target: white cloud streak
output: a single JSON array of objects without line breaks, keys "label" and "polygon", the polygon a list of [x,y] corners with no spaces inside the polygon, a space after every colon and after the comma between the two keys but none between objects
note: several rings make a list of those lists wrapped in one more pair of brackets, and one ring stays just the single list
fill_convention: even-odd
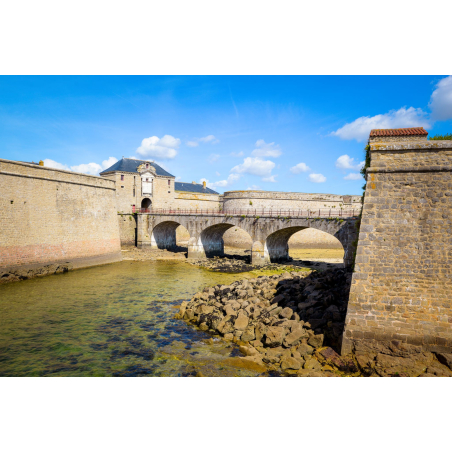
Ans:
[{"label": "white cloud streak", "polygon": [[93,175],[98,175],[102,171],[108,168],[118,161],[115,157],[109,157],[100,164],[92,162],[85,164],[74,165],[69,167],[68,165],[62,164],[51,159],[44,159],[44,166],[52,168],[83,173]]},{"label": "white cloud streak", "polygon": [[436,88],[432,94],[429,104],[432,113],[431,115],[432,119],[437,120],[445,120],[452,119],[452,75],[442,79],[437,83]]},{"label": "white cloud streak", "polygon": [[318,183],[322,183],[326,181],[326,177],[324,175],[320,174],[317,174],[313,173],[309,175],[309,179],[311,182]]},{"label": "white cloud streak", "polygon": [[201,179],[200,182],[201,183],[206,180],[206,185],[210,188],[215,190],[218,188],[225,188],[231,185],[240,179],[241,175],[237,174],[230,174],[227,179],[218,181],[216,182],[210,182],[206,179]]},{"label": "white cloud streak", "polygon": [[363,179],[363,176],[359,173],[350,173],[344,177],[344,180],[359,180]]},{"label": "white cloud streak", "polygon": [[220,156],[219,154],[210,154],[208,158],[208,162],[212,164],[213,163],[219,160]]},{"label": "white cloud streak", "polygon": [[372,129],[393,128],[401,128],[418,127],[431,128],[431,122],[428,118],[426,113],[420,108],[408,107],[410,108],[403,107],[398,110],[392,110],[387,113],[373,116],[363,116],[350,123],[345,124],[344,126],[333,132],[330,135],[338,137],[345,140],[350,140],[354,139],[359,142],[367,140]]},{"label": "white cloud streak", "polygon": [[270,143],[266,143],[262,138],[255,143],[256,148],[252,151],[251,155],[255,157],[271,157],[275,158],[281,156],[282,152],[279,145],[275,145],[275,142]]},{"label": "white cloud streak", "polygon": [[266,178],[271,178],[271,171],[275,168],[275,163],[269,160],[263,160],[259,158],[255,157],[248,157],[244,159],[243,163],[236,166],[231,169],[231,173],[237,173],[242,174],[244,173],[261,177]]},{"label": "white cloud streak", "polygon": [[219,142],[219,140],[213,135],[208,135],[208,136],[200,138],[199,139],[200,142],[206,142],[204,143],[212,142],[212,144],[215,144]]},{"label": "white cloud streak", "polygon": [[359,163],[356,163],[354,158],[351,157],[346,154],[341,156],[336,160],[335,166],[340,169],[349,169],[359,171],[363,167],[365,162],[363,161]]},{"label": "white cloud streak", "polygon": [[310,169],[305,163],[302,162],[290,168],[290,172],[294,174],[298,174],[303,172],[307,172],[311,170]]},{"label": "white cloud streak", "polygon": [[187,147],[197,147],[201,141],[203,143],[217,144],[221,141],[218,139],[213,135],[207,135],[207,136],[199,138],[195,138],[192,140],[186,142]]},{"label": "white cloud streak", "polygon": [[180,139],[174,137],[170,135],[165,135],[161,138],[154,136],[143,139],[140,147],[138,147],[136,151],[139,156],[143,157],[148,158],[163,159],[161,160],[173,159],[177,154],[177,149],[180,144]]}]

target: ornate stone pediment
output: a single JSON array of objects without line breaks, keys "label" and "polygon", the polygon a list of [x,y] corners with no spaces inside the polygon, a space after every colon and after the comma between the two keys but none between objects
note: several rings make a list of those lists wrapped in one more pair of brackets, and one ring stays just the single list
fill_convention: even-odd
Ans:
[{"label": "ornate stone pediment", "polygon": [[151,163],[143,163],[138,166],[137,170],[140,175],[145,173],[148,172],[154,176],[156,175],[156,170],[154,166],[153,167]]}]

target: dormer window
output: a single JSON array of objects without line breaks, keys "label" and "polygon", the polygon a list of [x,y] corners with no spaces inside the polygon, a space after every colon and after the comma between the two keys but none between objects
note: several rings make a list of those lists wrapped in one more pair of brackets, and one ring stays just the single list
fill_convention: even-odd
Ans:
[{"label": "dormer window", "polygon": [[146,164],[146,168],[149,168],[149,164],[147,162]]}]

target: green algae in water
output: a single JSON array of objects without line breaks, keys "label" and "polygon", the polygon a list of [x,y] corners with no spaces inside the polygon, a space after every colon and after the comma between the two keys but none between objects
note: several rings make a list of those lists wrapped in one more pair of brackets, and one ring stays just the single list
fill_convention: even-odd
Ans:
[{"label": "green algae in water", "polygon": [[246,273],[239,275],[211,272],[180,262],[123,262],[0,286],[0,376],[256,376],[257,372],[233,368],[221,362],[230,356],[237,356],[237,346],[221,340],[173,318],[179,304],[184,300],[188,300],[198,291],[207,286],[230,283],[235,280],[252,276]]}]

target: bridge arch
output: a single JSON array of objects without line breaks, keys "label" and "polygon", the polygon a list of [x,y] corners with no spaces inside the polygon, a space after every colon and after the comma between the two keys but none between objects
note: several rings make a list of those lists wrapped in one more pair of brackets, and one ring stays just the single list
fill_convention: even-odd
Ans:
[{"label": "bridge arch", "polygon": [[288,260],[290,256],[289,249],[289,240],[298,232],[311,230],[320,231],[322,235],[329,235],[335,243],[337,241],[337,246],[344,250],[344,247],[340,240],[337,238],[335,232],[334,234],[328,231],[323,230],[323,228],[310,227],[306,226],[293,226],[289,227],[283,228],[272,233],[266,238],[264,248],[264,261],[277,262]]},{"label": "bridge arch", "polygon": [[[249,232],[232,223],[222,222],[208,226],[202,229],[197,240],[193,237],[191,240],[191,244],[197,246],[196,253],[201,257],[207,257],[224,256],[224,241],[223,237],[226,231],[230,230],[232,228],[239,229],[245,233],[252,240]],[[193,247],[192,251],[196,251]]]},{"label": "bridge arch", "polygon": [[150,236],[151,248],[173,250],[177,248],[176,235],[176,230],[181,224],[177,222],[173,221],[164,221],[155,225],[152,229]]},{"label": "bridge arch", "polygon": [[188,244],[188,257],[193,258],[220,255],[224,254],[224,243],[223,236],[226,231],[234,227],[244,230],[252,240],[252,262],[258,265],[273,260],[280,260],[288,256],[288,241],[293,234],[308,228],[318,229],[337,238],[344,249],[344,265],[350,267],[353,263],[357,240],[359,219],[355,217],[336,218],[330,217],[296,217],[264,216],[228,215],[215,213],[202,215],[196,212],[190,213],[163,212],[149,214],[141,213],[137,219],[137,246],[142,247],[151,246],[157,248],[172,248],[176,246],[176,230],[179,225],[183,225],[189,233],[190,237]]}]

